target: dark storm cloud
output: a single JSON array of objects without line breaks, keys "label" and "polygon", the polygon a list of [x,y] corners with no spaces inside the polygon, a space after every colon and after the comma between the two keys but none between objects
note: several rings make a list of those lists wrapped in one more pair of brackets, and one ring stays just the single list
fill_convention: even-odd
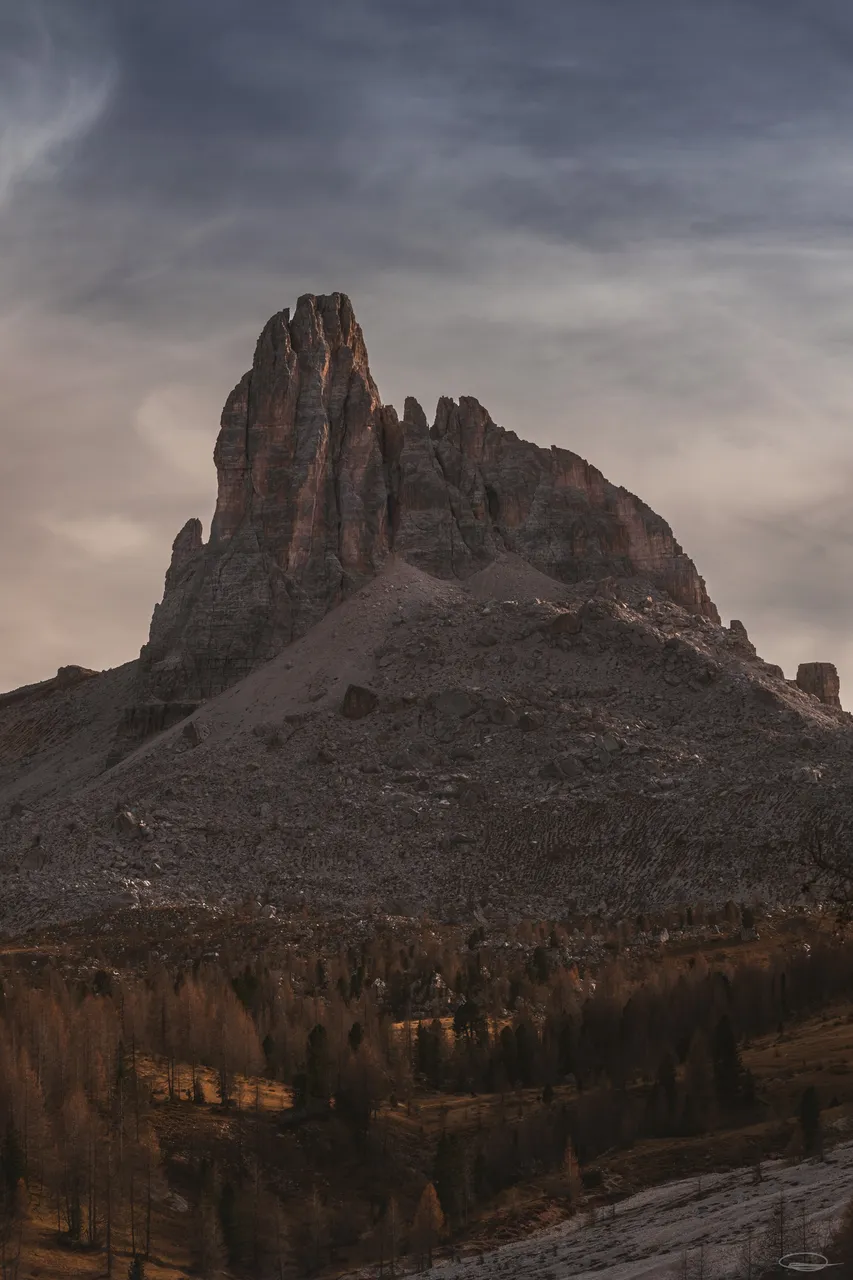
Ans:
[{"label": "dark storm cloud", "polygon": [[222,398],[244,369],[264,319],[304,291],[347,290],[353,297],[385,398],[473,393],[519,433],[577,449],[661,510],[701,567],[724,613],[743,616],[768,659],[837,658],[853,679],[844,579],[853,557],[848,502],[853,465],[848,357],[853,328],[853,143],[853,16],[842,0],[560,0],[393,0],[333,0],[311,5],[254,0],[0,0],[0,381],[3,385],[0,566],[6,608],[0,621],[0,685],[38,677],[63,661],[118,662],[137,650],[161,584],[172,535],[188,515],[210,516],[214,479],[210,456]]}]

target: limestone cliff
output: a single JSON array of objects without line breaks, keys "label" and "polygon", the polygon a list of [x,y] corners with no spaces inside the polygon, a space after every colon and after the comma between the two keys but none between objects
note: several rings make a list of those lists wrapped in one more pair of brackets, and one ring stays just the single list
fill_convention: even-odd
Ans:
[{"label": "limestone cliff", "polygon": [[401,421],[391,407],[383,406],[369,368],[366,346],[347,296],[300,297],[292,319],[287,309],[270,319],[257,344],[253,366],[227,399],[214,455],[218,476],[218,499],[207,545],[198,520],[190,520],[175,540],[162,603],[155,607],[148,644],[142,649],[140,699],[171,702],[206,698],[222,690],[305,632],[353,590],[374,576],[392,551],[438,577],[463,579],[509,550],[563,583],[612,575],[645,577],[689,610],[719,620],[701,577],[660,517],[573,452],[538,447],[497,426],[475,398],[440,399],[432,428],[417,401],[407,399]]}]

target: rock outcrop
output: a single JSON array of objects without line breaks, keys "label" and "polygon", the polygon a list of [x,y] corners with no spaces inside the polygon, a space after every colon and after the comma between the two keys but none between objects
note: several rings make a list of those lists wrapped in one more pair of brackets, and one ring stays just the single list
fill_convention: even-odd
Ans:
[{"label": "rock outcrop", "polygon": [[38,683],[22,687],[0,695],[0,708],[22,702],[45,698],[59,690],[68,690],[97,676],[99,672],[76,665],[67,665],[59,668],[55,677]]},{"label": "rock outcrop", "polygon": [[283,310],[268,322],[257,344],[253,366],[227,399],[214,455],[218,476],[218,500],[207,544],[198,520],[190,520],[175,540],[162,603],[155,607],[148,644],[140,652],[140,703],[189,703],[217,694],[306,632],[335,605],[375,575],[392,552],[441,579],[464,579],[510,551],[553,579],[569,584],[590,578],[639,576],[649,581],[689,611],[719,621],[703,581],[664,520],[573,452],[530,444],[496,425],[475,398],[440,399],[432,428],[416,400],[406,400],[402,419],[382,402],[370,372],[365,344],[347,296],[302,296],[293,315]]},{"label": "rock outcrop", "polygon": [[813,662],[799,665],[795,684],[805,692],[817,697],[820,702],[831,707],[840,707],[840,681],[836,667],[831,663]]}]

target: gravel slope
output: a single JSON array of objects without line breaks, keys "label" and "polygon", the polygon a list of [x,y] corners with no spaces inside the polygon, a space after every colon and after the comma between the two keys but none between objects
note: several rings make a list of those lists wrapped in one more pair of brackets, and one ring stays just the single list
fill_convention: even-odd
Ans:
[{"label": "gravel slope", "polygon": [[[130,904],[260,901],[267,910],[300,904],[359,911],[373,903],[399,912],[527,912],[546,917],[578,910],[628,911],[677,902],[797,898],[803,877],[802,859],[790,841],[812,811],[852,811],[853,719],[793,687],[757,656],[743,633],[688,613],[635,579],[564,586],[510,557],[463,583],[441,581],[397,560],[282,654],[110,768],[111,735],[131,687],[132,664],[60,694],[32,695],[0,710],[0,926],[10,930]],[[376,706],[361,719],[347,719],[340,710],[350,684],[370,689]]]}]

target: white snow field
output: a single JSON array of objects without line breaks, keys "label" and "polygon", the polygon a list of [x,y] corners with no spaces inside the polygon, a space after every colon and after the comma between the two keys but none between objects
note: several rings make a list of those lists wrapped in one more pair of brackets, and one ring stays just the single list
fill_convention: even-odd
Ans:
[{"label": "white snow field", "polygon": [[704,1279],[747,1276],[747,1269],[741,1260],[750,1235],[755,1258],[783,1197],[786,1250],[820,1249],[853,1196],[853,1142],[835,1147],[824,1162],[811,1161],[794,1166],[779,1160],[762,1165],[763,1180],[757,1184],[752,1168],[692,1177],[644,1191],[600,1212],[593,1224],[582,1214],[563,1224],[478,1257],[437,1264],[431,1273],[441,1280],[587,1280],[630,1280],[701,1275]]}]

